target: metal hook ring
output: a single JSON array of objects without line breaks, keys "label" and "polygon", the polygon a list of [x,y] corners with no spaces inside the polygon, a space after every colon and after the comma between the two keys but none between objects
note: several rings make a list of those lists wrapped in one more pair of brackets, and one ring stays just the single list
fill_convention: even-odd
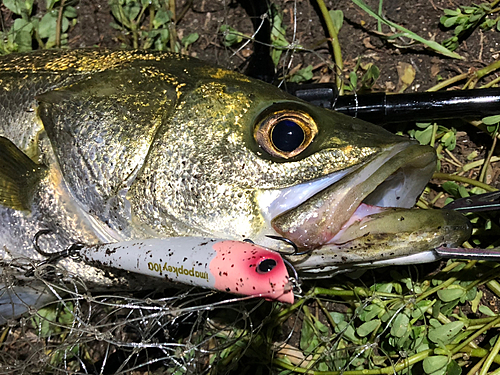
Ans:
[{"label": "metal hook ring", "polygon": [[312,250],[303,251],[299,251],[299,250],[296,244],[291,240],[287,238],[279,236],[271,235],[266,235],[266,237],[284,242],[292,247],[293,247],[294,251],[293,253],[287,253],[282,251],[276,250],[276,251],[282,255],[291,256],[296,256],[309,254]]}]

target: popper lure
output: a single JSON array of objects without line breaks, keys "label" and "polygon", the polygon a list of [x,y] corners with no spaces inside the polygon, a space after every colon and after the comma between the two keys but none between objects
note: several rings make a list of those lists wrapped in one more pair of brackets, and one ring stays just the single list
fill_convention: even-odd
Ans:
[{"label": "popper lure", "polygon": [[173,238],[148,239],[106,244],[93,245],[78,247],[77,254],[86,262],[94,265],[110,267],[155,277],[162,277],[169,281],[207,288],[230,293],[251,296],[256,296],[288,303],[293,303],[294,299],[290,277],[282,257],[276,252],[249,242],[195,237],[177,237]]}]

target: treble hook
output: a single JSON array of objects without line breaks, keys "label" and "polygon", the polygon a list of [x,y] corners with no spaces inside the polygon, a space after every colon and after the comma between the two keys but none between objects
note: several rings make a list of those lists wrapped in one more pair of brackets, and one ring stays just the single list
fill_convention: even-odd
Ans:
[{"label": "treble hook", "polygon": [[33,269],[26,272],[24,276],[29,277],[34,274],[34,268],[39,267],[46,264],[50,264],[55,262],[63,258],[71,257],[77,255],[79,250],[83,248],[84,244],[77,242],[72,244],[65,249],[57,252],[51,253],[46,252],[42,250],[38,244],[38,241],[41,236],[47,234],[52,233],[52,230],[48,229],[42,229],[37,232],[33,238],[32,242],[35,250],[40,254],[48,258],[38,263]]},{"label": "treble hook", "polygon": [[287,253],[280,251],[276,251],[279,253],[283,255],[290,256],[295,256],[304,255],[308,254],[312,252],[312,250],[300,251],[299,250],[296,244],[291,240],[287,238],[279,236],[271,235],[266,235],[266,237],[276,240],[282,241],[289,245],[294,249],[294,253]]}]

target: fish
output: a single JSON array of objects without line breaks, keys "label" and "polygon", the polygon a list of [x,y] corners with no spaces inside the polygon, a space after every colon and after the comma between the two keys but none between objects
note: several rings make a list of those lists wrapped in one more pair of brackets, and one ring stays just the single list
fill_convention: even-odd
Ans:
[{"label": "fish", "polygon": [[[471,235],[471,225],[463,215],[450,210],[423,210],[412,208],[437,166],[435,149],[393,134],[375,125],[309,104],[273,86],[190,57],[169,53],[148,51],[80,49],[0,56],[0,198],[0,268],[3,287],[0,297],[0,314],[4,320],[22,313],[29,306],[40,306],[50,298],[45,284],[28,276],[27,269],[47,259],[44,254],[57,252],[75,243],[95,245],[155,238],[202,237],[241,241],[248,238],[261,246],[281,252],[303,278],[329,277],[337,272],[394,264],[417,263],[436,260],[435,247],[460,244]],[[71,257],[59,257],[53,265],[82,280],[90,290],[140,290],[158,285],[127,272],[100,266]],[[34,247],[33,238],[41,231],[48,231]]]}]

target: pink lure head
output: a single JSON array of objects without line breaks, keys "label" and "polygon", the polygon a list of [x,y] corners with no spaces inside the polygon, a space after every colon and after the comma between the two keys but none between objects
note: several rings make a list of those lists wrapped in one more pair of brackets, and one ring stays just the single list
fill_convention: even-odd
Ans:
[{"label": "pink lure head", "polygon": [[218,255],[210,262],[210,271],[215,278],[215,289],[237,294],[253,296],[259,296],[267,299],[280,301],[292,304],[294,300],[291,284],[287,270],[283,260],[278,253],[251,243],[238,241],[227,240],[225,241],[217,242],[212,246]]}]

